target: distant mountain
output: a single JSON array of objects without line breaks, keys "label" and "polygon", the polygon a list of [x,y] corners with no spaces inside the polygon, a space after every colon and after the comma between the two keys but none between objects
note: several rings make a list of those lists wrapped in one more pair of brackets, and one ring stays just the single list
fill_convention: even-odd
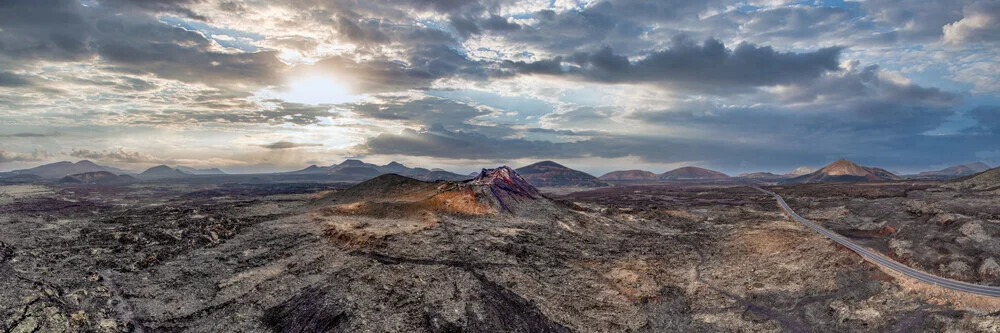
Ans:
[{"label": "distant mountain", "polygon": [[941,170],[921,172],[912,178],[925,178],[948,179],[958,178],[975,174],[989,169],[989,166],[981,162],[974,163],[963,165],[956,165]]},{"label": "distant mountain", "polygon": [[795,177],[804,175],[816,172],[818,170],[817,169],[810,167],[806,166],[802,166],[797,168],[786,174],[783,176],[790,177]]},{"label": "distant mountain", "polygon": [[177,166],[176,169],[189,174],[194,175],[225,175],[226,173],[220,169],[217,168],[201,169],[185,166]]},{"label": "distant mountain", "polygon": [[662,180],[699,180],[722,179],[731,178],[727,175],[716,171],[691,166],[687,166],[668,171],[658,176]]},{"label": "distant mountain", "polygon": [[975,163],[965,164],[966,168],[967,167],[978,173],[986,171],[992,168],[988,165],[982,162],[973,162]]},{"label": "distant mountain", "polygon": [[596,187],[607,186],[608,184],[593,176],[584,172],[572,169],[551,161],[543,161],[516,169],[515,171],[529,183],[538,187]]},{"label": "distant mountain", "polygon": [[314,164],[304,169],[290,172],[286,172],[289,174],[321,174],[326,172],[327,170],[326,168],[318,166]]},{"label": "distant mountain", "polygon": [[192,176],[189,174],[174,168],[164,165],[160,165],[148,169],[137,175],[138,178],[143,179],[157,179],[178,178],[182,178]]},{"label": "distant mountain", "polygon": [[87,160],[82,160],[75,163],[66,161],[42,165],[31,169],[17,170],[10,172],[11,175],[25,174],[36,175],[45,179],[58,179],[70,175],[83,173],[104,171],[116,174],[125,173],[121,170],[116,168],[99,165]]},{"label": "distant mountain", "polygon": [[623,170],[619,171],[613,171],[598,177],[600,180],[609,181],[652,181],[658,179],[658,175],[650,171],[638,170]]},{"label": "distant mountain", "polygon": [[975,175],[957,180],[952,183],[943,186],[958,189],[985,190],[991,190],[1000,189],[1000,168],[993,168]]},{"label": "distant mountain", "polygon": [[840,159],[814,172],[809,174],[788,179],[782,183],[806,183],[829,182],[852,182],[873,181],[897,180],[902,179],[891,172],[878,168],[861,166],[845,159]]},{"label": "distant mountain", "polygon": [[784,175],[780,175],[768,172],[755,172],[753,173],[744,173],[737,176],[743,178],[755,179],[765,181],[777,181],[782,180],[788,178],[788,177]]},{"label": "distant mountain", "polygon": [[397,174],[420,180],[428,181],[445,180],[465,180],[473,177],[453,173],[438,169],[433,171],[425,168],[411,168],[394,161],[382,166],[354,159],[348,159],[339,164],[324,167],[313,165],[301,170],[291,172],[287,174],[310,175],[323,175],[328,178],[333,180],[348,181],[364,181],[385,174]]},{"label": "distant mountain", "polygon": [[71,175],[63,177],[59,182],[64,183],[90,184],[117,185],[128,184],[137,181],[137,179],[129,175],[117,175],[113,173],[105,171],[99,171],[97,172],[90,172]]},{"label": "distant mountain", "polygon": [[425,181],[437,181],[441,180],[456,181],[466,180],[472,178],[468,176],[454,173],[442,170],[436,170],[421,174],[413,175],[414,178]]}]

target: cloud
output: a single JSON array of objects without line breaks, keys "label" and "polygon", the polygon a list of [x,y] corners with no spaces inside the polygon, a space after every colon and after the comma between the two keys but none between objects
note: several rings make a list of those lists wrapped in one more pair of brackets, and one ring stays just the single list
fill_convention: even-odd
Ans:
[{"label": "cloud", "polygon": [[58,133],[43,133],[23,132],[11,134],[4,135],[0,135],[4,137],[27,138],[35,138],[52,137],[56,137],[61,135]]},{"label": "cloud", "polygon": [[0,163],[21,162],[33,162],[42,161],[54,156],[47,151],[43,150],[36,150],[31,153],[25,153],[13,152],[5,150],[0,147]]},{"label": "cloud", "polygon": [[970,5],[965,6],[962,11],[964,16],[961,20],[948,24],[943,27],[943,38],[944,42],[954,44],[977,43],[993,43],[1000,42],[1000,3],[993,1],[981,1]]},{"label": "cloud", "polygon": [[133,163],[142,164],[165,163],[169,162],[169,159],[159,158],[142,152],[128,151],[125,148],[119,147],[117,149],[96,151],[94,150],[73,148],[70,156],[83,159],[110,162]]},{"label": "cloud", "polygon": [[0,72],[0,87],[23,87],[32,85],[32,82],[28,79],[26,77],[8,72]]},{"label": "cloud", "polygon": [[971,130],[977,130],[979,129],[996,134],[1000,134],[1000,106],[979,106],[967,112],[967,114],[978,122],[978,127],[975,127]]},{"label": "cloud", "polygon": [[728,49],[718,40],[708,39],[699,46],[684,36],[676,36],[671,44],[671,48],[651,53],[640,59],[632,60],[625,56],[614,54],[612,48],[606,47],[594,53],[581,53],[532,63],[507,61],[505,65],[521,74],[565,75],[592,81],[611,83],[626,82],[663,82],[709,90],[715,87],[730,87],[739,88],[787,84],[811,80],[828,71],[838,70],[839,64],[838,60],[842,48],[836,47],[824,48],[810,53],[788,53],[776,51],[770,47],[764,47],[743,43],[732,49]]},{"label": "cloud", "polygon": [[303,147],[318,147],[323,146],[322,144],[306,143],[297,143],[285,141],[279,141],[272,143],[268,144],[258,145],[257,146],[268,149],[289,149]]},{"label": "cloud", "polygon": [[457,101],[443,98],[431,97],[414,98],[401,96],[384,96],[372,101],[340,105],[337,107],[362,116],[381,120],[407,122],[412,125],[424,126],[435,125],[461,126],[468,123],[471,119],[492,114],[493,110],[489,108],[471,105]]}]

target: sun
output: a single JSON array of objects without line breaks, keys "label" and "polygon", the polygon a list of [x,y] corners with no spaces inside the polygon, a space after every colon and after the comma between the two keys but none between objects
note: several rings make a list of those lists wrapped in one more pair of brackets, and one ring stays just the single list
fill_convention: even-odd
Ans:
[{"label": "sun", "polygon": [[291,80],[278,95],[283,100],[290,102],[315,105],[324,104],[337,104],[355,101],[358,97],[352,94],[342,79],[328,75],[308,75]]}]

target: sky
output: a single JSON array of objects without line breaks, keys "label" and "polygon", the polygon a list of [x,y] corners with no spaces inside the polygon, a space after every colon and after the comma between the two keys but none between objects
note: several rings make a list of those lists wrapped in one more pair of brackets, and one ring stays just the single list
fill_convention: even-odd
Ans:
[{"label": "sky", "polygon": [[643,169],[658,173],[690,164],[733,174],[754,171],[784,173],[800,166],[820,167],[839,158],[906,173],[977,161],[1000,165],[1000,1],[911,0],[819,1],[615,0],[601,1],[325,0],[255,1],[217,0],[0,0],[0,170],[18,169],[55,161],[84,159],[134,170],[160,164],[221,168],[234,173],[288,171],[355,158],[382,165],[391,161],[464,173],[502,164],[520,166],[547,159],[598,175],[612,170]]}]

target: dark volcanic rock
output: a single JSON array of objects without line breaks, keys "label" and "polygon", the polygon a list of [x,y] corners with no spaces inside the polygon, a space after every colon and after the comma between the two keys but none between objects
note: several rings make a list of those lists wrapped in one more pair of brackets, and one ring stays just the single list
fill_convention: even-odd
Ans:
[{"label": "dark volcanic rock", "polygon": [[514,170],[506,166],[502,166],[495,169],[483,169],[478,176],[467,183],[469,185],[473,185],[479,194],[484,195],[497,207],[507,211],[513,211],[516,204],[521,201],[526,200],[530,200],[543,198],[540,192],[523,178]]}]

